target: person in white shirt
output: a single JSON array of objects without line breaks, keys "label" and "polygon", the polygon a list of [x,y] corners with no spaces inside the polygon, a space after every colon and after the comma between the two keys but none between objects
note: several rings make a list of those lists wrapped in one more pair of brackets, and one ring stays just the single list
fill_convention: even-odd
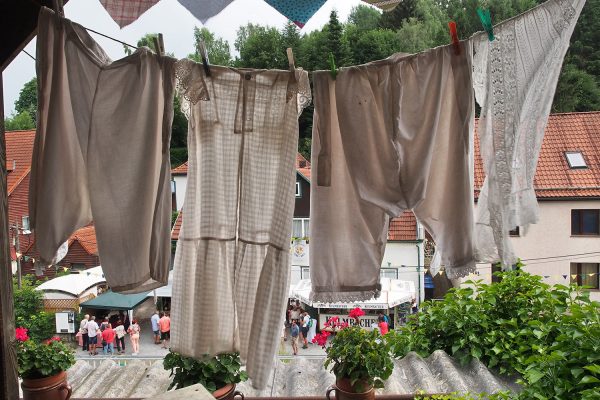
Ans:
[{"label": "person in white shirt", "polygon": [[308,336],[310,317],[306,311],[305,310],[302,314],[302,330],[301,328],[303,339],[303,349],[307,349],[308,347]]},{"label": "person in white shirt", "polygon": [[159,312],[157,309],[152,316],[151,321],[152,329],[154,337],[154,343],[157,344],[161,344],[160,336],[159,323],[160,318],[159,316]]},{"label": "person in white shirt", "polygon": [[125,351],[125,338],[126,332],[124,328],[123,323],[120,319],[119,321],[118,319],[116,328],[114,329],[116,336],[117,349],[119,354],[123,354]]},{"label": "person in white shirt", "polygon": [[97,341],[97,332],[99,328],[95,320],[95,316],[91,316],[90,319],[86,325],[87,331],[88,331],[89,341],[89,354],[92,355],[97,355],[96,349]]},{"label": "person in white shirt", "polygon": [[89,321],[89,316],[90,315],[86,314],[83,319],[80,323],[80,328],[79,330],[81,334],[82,338],[82,350],[85,351],[89,351],[89,338],[87,328],[87,324]]}]

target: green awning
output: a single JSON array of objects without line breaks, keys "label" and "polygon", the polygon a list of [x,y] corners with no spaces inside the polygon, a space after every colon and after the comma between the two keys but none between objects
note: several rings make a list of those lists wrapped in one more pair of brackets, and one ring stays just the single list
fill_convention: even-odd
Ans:
[{"label": "green awning", "polygon": [[132,310],[147,299],[148,292],[133,294],[123,294],[115,293],[110,290],[92,299],[84,302],[80,304],[80,307],[92,308],[93,309],[116,310]]}]

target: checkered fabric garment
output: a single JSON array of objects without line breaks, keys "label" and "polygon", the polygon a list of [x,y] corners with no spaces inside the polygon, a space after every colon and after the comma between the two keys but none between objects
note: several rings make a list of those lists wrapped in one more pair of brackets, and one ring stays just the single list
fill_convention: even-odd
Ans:
[{"label": "checkered fabric garment", "polygon": [[239,352],[254,386],[260,388],[264,387],[269,376],[277,347],[289,284],[289,250],[295,195],[295,164],[298,136],[298,114],[308,102],[310,91],[307,72],[297,71],[293,80],[289,71],[263,70],[237,70],[225,67],[211,66],[211,77],[205,77],[202,66],[189,60],[180,60],[177,67],[180,92],[189,120],[188,142],[189,162],[188,184],[183,211],[183,222],[175,256],[175,273],[172,303],[172,349],[187,356],[199,357],[227,352]]},{"label": "checkered fabric garment", "polygon": [[100,0],[101,3],[115,22],[122,28],[130,24],[135,21],[145,12],[157,3],[160,0]]}]

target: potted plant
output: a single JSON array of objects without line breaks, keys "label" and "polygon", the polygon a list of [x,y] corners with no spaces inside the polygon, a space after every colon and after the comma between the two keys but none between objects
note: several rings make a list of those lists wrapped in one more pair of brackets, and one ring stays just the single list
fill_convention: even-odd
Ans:
[{"label": "potted plant", "polygon": [[37,342],[28,338],[27,328],[16,328],[17,349],[18,372],[22,380],[23,400],[69,400],[72,390],[67,381],[67,376],[65,371],[75,363],[74,351],[57,336],[42,342]]},{"label": "potted plant", "polygon": [[[336,377],[336,384],[329,388],[327,392],[328,400],[331,392],[335,390],[336,400],[359,399],[375,399],[375,388],[382,388],[386,379],[391,375],[394,366],[388,345],[377,329],[369,331],[361,327],[359,317],[365,314],[359,307],[350,311],[349,315],[353,324],[345,322],[340,322],[338,318],[332,318],[325,325],[325,329],[313,338],[313,343],[317,343],[325,349],[327,356],[324,366],[328,368],[332,364],[332,371]],[[334,335],[328,344],[328,338]]]},{"label": "potted plant", "polygon": [[208,391],[212,392],[216,399],[230,400],[239,395],[243,400],[243,395],[235,390],[236,383],[248,380],[247,372],[241,370],[241,361],[238,353],[227,353],[202,359],[197,359],[183,356],[175,352],[171,351],[166,356],[163,363],[165,369],[170,370],[173,380],[169,388],[179,389],[196,384],[202,384]]}]

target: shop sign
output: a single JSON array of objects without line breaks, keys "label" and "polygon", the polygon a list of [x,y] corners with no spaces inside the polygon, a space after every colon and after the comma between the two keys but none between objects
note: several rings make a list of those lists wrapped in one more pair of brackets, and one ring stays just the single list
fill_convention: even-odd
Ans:
[{"label": "shop sign", "polygon": [[305,266],[309,266],[309,244],[304,240],[300,240],[298,241],[292,242],[291,247],[292,265]]},{"label": "shop sign", "polygon": [[[324,328],[327,321],[333,317],[338,317],[340,323],[346,322],[352,326],[356,324],[355,319],[351,318],[346,314],[342,315],[334,314],[319,314],[319,326],[322,330]],[[361,327],[368,329],[372,329],[378,326],[378,315],[365,315],[358,318]]]}]

